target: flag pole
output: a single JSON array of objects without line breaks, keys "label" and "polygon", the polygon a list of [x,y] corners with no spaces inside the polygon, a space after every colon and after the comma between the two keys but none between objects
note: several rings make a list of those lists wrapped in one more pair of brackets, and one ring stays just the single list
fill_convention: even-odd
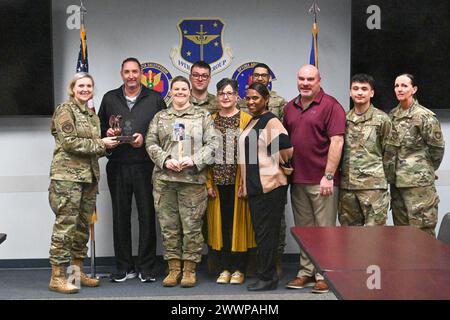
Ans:
[{"label": "flag pole", "polygon": [[[95,223],[97,218],[96,215],[96,207],[93,212],[89,226],[90,234],[90,251],[91,253],[90,266],[91,271],[90,276],[92,278],[96,278],[95,257]],[[86,36],[85,23],[84,18],[87,13],[87,9],[84,5],[82,0],[80,0],[80,34],[81,46],[80,50],[83,59],[86,59],[86,41],[85,43]],[[88,66],[86,63],[85,69],[86,67],[86,72],[88,72]],[[95,108],[91,106],[94,112],[95,112]]]},{"label": "flag pole", "polygon": [[[85,26],[85,15],[87,14],[87,10],[82,0],[80,0],[80,49],[79,58],[77,62],[77,72],[83,71],[84,72],[89,72],[88,68],[87,57],[86,31]],[[91,220],[89,224],[90,238],[90,250],[91,254],[90,265],[90,278],[100,278],[96,275],[95,252],[95,224],[97,220],[96,206],[91,216]],[[93,101],[92,99],[88,101],[88,107],[95,113],[95,108],[93,105]]]}]

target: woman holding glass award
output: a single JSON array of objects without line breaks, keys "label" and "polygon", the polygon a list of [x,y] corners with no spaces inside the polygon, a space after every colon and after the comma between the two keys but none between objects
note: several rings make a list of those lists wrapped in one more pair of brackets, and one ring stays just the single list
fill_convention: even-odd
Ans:
[{"label": "woman holding glass award", "polygon": [[206,180],[207,176],[207,165],[213,163],[215,152],[219,144],[219,136],[216,132],[210,114],[206,111],[197,106],[193,106],[190,101],[190,83],[185,77],[177,76],[171,82],[170,92],[172,99],[172,103],[170,107],[157,113],[151,122],[146,137],[146,149],[155,165],[152,178],[154,187],[153,193],[156,212],[160,224],[165,252],[164,259],[168,261],[169,273],[163,281],[163,286],[172,287],[177,285],[181,279],[181,287],[193,287],[196,283],[196,266],[201,260],[201,253],[204,242],[202,231],[203,216],[206,210],[207,200]]},{"label": "woman holding glass award", "polygon": [[83,260],[87,255],[87,244],[89,237],[89,223],[94,212],[100,174],[98,158],[106,154],[106,149],[116,147],[118,143],[113,137],[106,137],[102,139],[100,135],[100,121],[96,114],[87,107],[87,102],[93,97],[94,82],[92,76],[86,73],[77,73],[70,82],[68,90],[69,100],[56,107],[52,120],[51,132],[55,139],[55,146],[50,174],[49,199],[50,205],[55,215],[50,251],[50,262],[52,266],[52,274],[48,289],[61,293],[76,293],[79,289],[65,278],[66,271],[65,267],[70,264],[78,267],[81,285],[85,286],[94,287],[99,285],[99,281],[88,277],[83,271]]}]

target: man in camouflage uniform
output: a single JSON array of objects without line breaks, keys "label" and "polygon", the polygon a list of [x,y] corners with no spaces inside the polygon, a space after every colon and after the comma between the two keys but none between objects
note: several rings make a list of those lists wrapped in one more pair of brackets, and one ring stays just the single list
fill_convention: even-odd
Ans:
[{"label": "man in camouflage uniform", "polygon": [[[55,146],[50,173],[49,199],[50,205],[56,217],[51,238],[50,255],[50,262],[52,266],[52,277],[48,289],[63,293],[72,293],[77,292],[78,288],[65,280],[65,268],[69,263],[78,267],[80,272],[81,284],[87,286],[98,286],[98,280],[88,278],[83,271],[83,260],[87,255],[87,244],[89,237],[89,225],[92,213],[94,212],[100,174],[98,158],[106,154],[106,148],[114,147],[117,143],[111,138],[100,139],[100,121],[96,114],[89,109],[85,103],[80,103],[72,93],[70,100],[58,106],[53,115],[51,126],[51,132],[55,140]],[[80,73],[71,82],[70,89],[72,90],[77,82],[86,78],[92,79],[89,75]]]},{"label": "man in camouflage uniform", "polygon": [[[211,80],[211,66],[202,60],[196,62],[191,66],[191,70],[189,78],[192,87],[191,92],[191,98],[190,100],[192,104],[206,110],[211,114],[218,112],[220,108],[216,99],[216,96],[208,92],[208,87]],[[217,259],[212,249],[208,247],[208,257],[207,261],[208,265],[208,273],[215,274],[220,272],[216,261]],[[202,233],[205,239],[207,236],[207,217],[206,213],[203,217],[204,223],[203,222]]]},{"label": "man in camouflage uniform", "polygon": [[392,208],[394,225],[411,225],[419,228],[435,237],[435,227],[437,222],[439,198],[435,188],[435,172],[439,167],[444,155],[444,141],[439,122],[433,112],[424,107],[414,98],[417,88],[414,84],[414,76],[407,74],[397,76],[395,83],[395,92],[400,104],[390,112],[393,125],[397,129],[399,146],[396,156],[396,169],[395,184],[391,185]]},{"label": "man in camouflage uniform", "polygon": [[[272,90],[269,90],[269,98],[268,107],[270,112],[272,112],[282,123],[284,112],[284,107],[287,103],[287,101]],[[271,81],[271,71],[268,65],[262,63],[258,63],[253,67],[252,78],[252,83],[260,83],[267,87]],[[281,219],[278,253],[276,260],[276,268],[279,279],[282,277],[282,271],[281,262],[286,244],[285,237],[286,239],[286,224],[285,213],[283,212]],[[254,275],[256,270],[255,259],[255,255],[250,254],[249,265],[247,272],[250,275]],[[250,114],[251,114],[247,108],[245,99],[238,100],[238,108]]]},{"label": "man in camouflage uniform", "polygon": [[216,100],[216,96],[208,92],[208,87],[211,80],[211,69],[210,65],[203,61],[197,61],[192,65],[189,80],[192,86],[191,95],[191,102],[194,106],[198,106],[206,110],[212,114],[219,111],[220,109]]},{"label": "man in camouflage uniform", "polygon": [[[280,121],[283,121],[284,107],[287,103],[287,101],[272,90],[273,91],[269,91],[270,94],[268,106],[269,107],[269,111],[276,115]],[[252,76],[252,83],[255,82],[263,84],[267,87],[271,80],[271,73],[270,69],[265,63],[259,63],[254,66]],[[250,113],[247,108],[245,99],[241,99],[238,103],[238,108],[246,112]]]},{"label": "man in camouflage uniform", "polygon": [[[203,217],[206,211],[207,199],[206,181],[207,177],[207,164],[213,163],[215,151],[219,145],[219,136],[215,130],[211,116],[207,111],[198,106],[191,105],[186,109],[178,110],[173,106],[158,113],[151,122],[146,137],[146,149],[155,165],[153,177],[155,207],[160,225],[164,250],[164,259],[168,261],[170,274],[163,281],[164,286],[176,286],[180,276],[181,260],[184,264],[183,278],[180,286],[190,287],[195,285],[195,270],[196,264],[200,263],[204,240],[202,233]],[[168,163],[172,158],[180,162],[184,159],[191,159],[194,165],[177,171],[168,168]],[[178,134],[174,128],[183,128],[184,134]],[[194,274],[192,278],[185,277],[185,271]]]},{"label": "man in camouflage uniform", "polygon": [[350,95],[355,106],[346,114],[346,129],[341,168],[341,179],[339,196],[338,215],[341,225],[364,226],[385,225],[389,206],[388,182],[386,177],[392,177],[394,169],[393,164],[395,160],[394,155],[395,142],[393,138],[396,134],[388,115],[371,104],[371,99],[374,95],[374,80],[370,75],[362,74],[355,74],[351,80]]}]

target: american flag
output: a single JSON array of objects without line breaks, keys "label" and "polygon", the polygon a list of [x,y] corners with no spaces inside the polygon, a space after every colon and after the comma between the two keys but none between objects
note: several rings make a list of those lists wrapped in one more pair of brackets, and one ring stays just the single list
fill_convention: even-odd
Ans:
[{"label": "american flag", "polygon": [[84,16],[87,11],[82,2],[81,1],[80,10],[80,48],[77,62],[76,71],[77,72],[89,72],[88,53],[87,49],[86,34],[86,30],[84,22]]}]

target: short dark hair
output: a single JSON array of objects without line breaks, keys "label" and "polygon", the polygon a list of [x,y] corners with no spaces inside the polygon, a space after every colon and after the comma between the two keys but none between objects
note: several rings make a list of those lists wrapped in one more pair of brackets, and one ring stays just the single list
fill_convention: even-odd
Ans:
[{"label": "short dark hair", "polygon": [[122,70],[123,68],[125,63],[130,62],[134,62],[138,64],[140,70],[142,68],[141,65],[140,61],[136,58],[132,57],[129,57],[124,60],[123,61],[121,67]]},{"label": "short dark hair", "polygon": [[269,76],[271,74],[271,70],[267,64],[262,63],[258,63],[253,67],[253,71],[257,68],[265,68],[268,72]]},{"label": "short dark hair", "polygon": [[362,73],[360,73],[352,76],[350,84],[350,88],[354,82],[363,83],[368,83],[373,91],[375,88],[375,82],[374,78],[370,75]]},{"label": "short dark hair", "polygon": [[267,87],[264,85],[260,83],[252,82],[254,83],[250,84],[247,90],[250,89],[257,91],[258,93],[266,99],[267,99],[270,97],[270,93]]},{"label": "short dark hair", "polygon": [[170,89],[172,89],[174,83],[179,82],[184,82],[188,84],[189,90],[191,87],[189,80],[185,77],[180,75],[181,76],[177,76],[171,80],[170,85]]},{"label": "short dark hair", "polygon": [[411,83],[413,87],[416,86],[416,83],[414,75],[408,73],[404,73],[397,76],[397,77],[401,76],[405,76],[409,78],[411,81]]},{"label": "short dark hair", "polygon": [[224,78],[220,80],[216,85],[217,93],[228,85],[230,85],[235,93],[236,92],[238,91],[238,83],[236,80],[227,78]]},{"label": "short dark hair", "polygon": [[202,60],[198,60],[200,61],[197,61],[192,65],[190,70],[191,70],[192,73],[192,69],[195,67],[208,69],[208,70],[211,75],[211,68],[209,64]]}]

